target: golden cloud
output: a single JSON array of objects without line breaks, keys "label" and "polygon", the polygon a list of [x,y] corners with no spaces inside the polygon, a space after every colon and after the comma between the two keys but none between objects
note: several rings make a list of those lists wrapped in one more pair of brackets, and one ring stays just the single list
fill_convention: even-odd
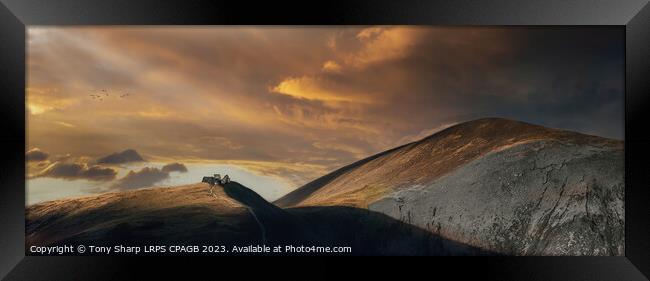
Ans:
[{"label": "golden cloud", "polygon": [[29,114],[38,115],[54,110],[62,110],[78,103],[74,98],[62,96],[58,88],[36,87],[28,87],[26,90],[26,103]]},{"label": "golden cloud", "polygon": [[362,68],[374,63],[378,63],[383,61],[399,59],[407,56],[410,50],[427,31],[426,29],[410,27],[372,27],[361,30],[356,37],[362,42],[362,47],[360,51],[351,54],[346,57],[346,63],[353,66]]},{"label": "golden cloud", "polygon": [[326,72],[339,73],[342,71],[342,67],[336,62],[331,60],[327,60],[323,65],[322,69]]},{"label": "golden cloud", "polygon": [[199,141],[203,143],[215,144],[231,150],[238,150],[243,148],[244,146],[240,144],[234,142],[228,138],[227,137],[219,136],[203,136],[199,138]]},{"label": "golden cloud", "polygon": [[312,145],[319,149],[329,149],[342,151],[347,152],[353,155],[357,158],[361,158],[368,155],[368,151],[364,149],[354,146],[335,141],[329,141],[331,142],[323,141],[315,141]]},{"label": "golden cloud", "polygon": [[317,78],[304,76],[302,77],[292,77],[285,79],[277,85],[271,89],[271,92],[288,95],[295,98],[313,100],[329,101],[330,102],[357,101],[359,100],[339,92],[328,89],[323,85],[322,81]]}]

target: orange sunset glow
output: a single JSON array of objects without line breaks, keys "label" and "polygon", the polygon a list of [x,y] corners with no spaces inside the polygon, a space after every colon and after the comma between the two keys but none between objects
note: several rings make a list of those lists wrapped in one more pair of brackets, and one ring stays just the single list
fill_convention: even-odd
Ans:
[{"label": "orange sunset glow", "polygon": [[[420,139],[456,123],[487,116],[503,116],[613,138],[622,138],[622,73],[607,70],[621,63],[617,45],[612,45],[619,33],[604,29],[582,36],[569,29],[551,32],[521,28],[419,27],[395,26],[315,27],[32,27],[28,28],[26,108],[28,175],[34,201],[63,197],[49,194],[77,195],[167,183],[194,182],[214,167],[236,170],[259,177],[258,181],[277,189],[267,196],[276,198],[334,169],[379,152]],[[127,150],[134,150],[144,161],[105,162],[98,159]],[[68,193],[63,186],[56,191],[45,188],[55,182],[82,190]],[[590,51],[580,48],[562,48],[577,44],[588,45]]]}]

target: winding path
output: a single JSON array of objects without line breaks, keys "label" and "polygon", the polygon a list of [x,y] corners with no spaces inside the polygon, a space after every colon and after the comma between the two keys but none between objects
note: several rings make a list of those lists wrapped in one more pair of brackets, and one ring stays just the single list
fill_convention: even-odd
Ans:
[{"label": "winding path", "polygon": [[259,227],[261,231],[262,239],[262,245],[265,245],[266,243],[266,230],[264,226],[258,218],[257,216],[251,207],[247,207],[247,208],[255,220]]}]

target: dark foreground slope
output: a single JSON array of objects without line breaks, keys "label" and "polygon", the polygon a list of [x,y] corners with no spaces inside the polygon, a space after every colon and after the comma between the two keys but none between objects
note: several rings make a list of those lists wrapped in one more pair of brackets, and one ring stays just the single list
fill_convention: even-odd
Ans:
[{"label": "dark foreground slope", "polygon": [[518,255],[624,255],[624,159],[623,142],[504,119],[491,118],[467,122],[449,128],[424,139],[365,159],[316,180],[276,201],[279,206],[347,205],[367,208],[448,238],[495,252]]},{"label": "dark foreground slope", "polygon": [[484,251],[440,238],[433,234],[385,215],[367,210],[347,207],[320,207],[281,209],[267,202],[253,191],[234,181],[222,187],[218,187],[216,197],[208,195],[208,185],[200,184],[170,188],[145,189],[80,198],[45,202],[27,208],[27,249],[32,245],[40,246],[70,244],[103,245],[225,245],[228,250],[233,246],[261,245],[352,246],[352,255],[466,255],[489,254]]}]

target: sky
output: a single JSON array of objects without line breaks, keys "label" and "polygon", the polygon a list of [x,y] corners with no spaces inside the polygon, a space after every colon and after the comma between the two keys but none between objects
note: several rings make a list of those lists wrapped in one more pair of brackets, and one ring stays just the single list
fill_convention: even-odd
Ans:
[{"label": "sky", "polygon": [[[276,197],[348,163],[427,136],[454,124],[484,117],[501,117],[623,140],[624,32],[619,27],[431,27],[417,26],[252,27],[49,27],[29,26],[27,32],[27,134],[28,198],[42,198],[31,202],[82,194],[198,182],[202,173],[221,170],[236,171],[269,196]],[[134,151],[141,159],[110,162],[98,161],[111,154],[121,157],[123,151]]]}]

